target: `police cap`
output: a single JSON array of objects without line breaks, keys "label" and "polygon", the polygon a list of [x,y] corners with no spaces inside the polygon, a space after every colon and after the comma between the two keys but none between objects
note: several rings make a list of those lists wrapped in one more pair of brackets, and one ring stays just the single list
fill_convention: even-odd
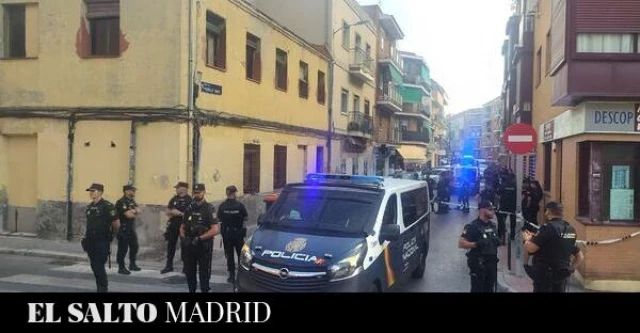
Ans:
[{"label": "police cap", "polygon": [[97,191],[104,192],[104,186],[102,184],[94,183],[91,186],[85,190],[89,192],[92,191]]},{"label": "police cap", "polygon": [[226,193],[228,194],[232,194],[237,193],[238,190],[237,190],[236,186],[231,185],[226,188]]},{"label": "police cap", "polygon": [[123,192],[128,191],[136,191],[137,189],[132,185],[126,185],[124,186],[123,187]]},{"label": "police cap", "polygon": [[200,183],[199,184],[195,184],[193,188],[193,192],[204,192],[206,189],[204,184]]},{"label": "police cap", "polygon": [[173,187],[176,188],[189,188],[188,183],[184,182],[179,182]]},{"label": "police cap", "polygon": [[491,201],[485,200],[480,202],[478,208],[479,210],[484,209],[495,210],[495,206],[493,205]]}]

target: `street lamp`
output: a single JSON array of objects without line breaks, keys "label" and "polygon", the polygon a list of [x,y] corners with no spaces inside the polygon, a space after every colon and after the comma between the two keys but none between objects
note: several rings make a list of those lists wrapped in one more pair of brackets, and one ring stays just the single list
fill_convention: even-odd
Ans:
[{"label": "street lamp", "polygon": [[333,120],[333,106],[334,84],[334,66],[336,62],[333,49],[334,49],[335,34],[344,29],[369,23],[369,20],[362,20],[353,24],[345,25],[334,31],[331,37],[330,50],[330,61],[328,80],[329,89],[328,104],[329,104],[328,117],[329,118],[327,140],[328,168],[328,172],[331,173],[332,148],[332,144],[333,134],[335,130]]}]

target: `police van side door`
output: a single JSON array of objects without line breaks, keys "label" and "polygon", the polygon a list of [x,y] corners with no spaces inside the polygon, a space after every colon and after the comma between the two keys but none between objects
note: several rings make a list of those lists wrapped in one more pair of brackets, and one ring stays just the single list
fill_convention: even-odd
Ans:
[{"label": "police van side door", "polygon": [[411,274],[418,266],[420,262],[421,248],[422,243],[421,238],[421,228],[424,224],[424,218],[426,213],[424,205],[421,205],[421,191],[426,193],[426,188],[419,188],[421,189],[412,190],[402,193],[400,197],[402,218],[400,220],[402,251],[401,262],[403,278],[408,278]]},{"label": "police van side door", "polygon": [[[402,277],[402,247],[400,222],[401,218],[399,206],[399,199],[397,194],[392,194],[387,201],[383,217],[381,229],[381,238],[380,243],[383,247],[384,273],[384,278],[387,288],[392,288]],[[392,233],[395,237],[389,237]]]}]

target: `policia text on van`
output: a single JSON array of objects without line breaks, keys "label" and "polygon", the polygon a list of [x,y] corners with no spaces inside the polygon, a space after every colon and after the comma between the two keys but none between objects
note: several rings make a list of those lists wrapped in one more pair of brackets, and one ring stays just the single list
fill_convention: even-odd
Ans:
[{"label": "policia text on van", "polygon": [[424,273],[429,244],[430,219],[428,187],[426,182],[398,179],[384,179],[380,177],[315,174],[308,176],[305,183],[288,185],[261,221],[259,228],[245,244],[242,251],[236,286],[238,291],[257,292],[375,292],[388,290],[410,277],[421,278]]}]

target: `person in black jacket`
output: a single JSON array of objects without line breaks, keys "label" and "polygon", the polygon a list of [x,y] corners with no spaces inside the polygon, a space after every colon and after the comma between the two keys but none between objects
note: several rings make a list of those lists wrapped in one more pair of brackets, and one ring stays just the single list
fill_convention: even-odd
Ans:
[{"label": "person in black jacket", "polygon": [[524,246],[527,252],[533,255],[533,266],[531,270],[534,287],[534,293],[542,293],[553,292],[560,293],[565,292],[566,285],[569,278],[584,259],[583,254],[576,244],[577,234],[572,225],[563,219],[563,206],[556,202],[550,202],[545,207],[545,218],[548,222],[544,223],[536,235],[528,231],[523,231]]},{"label": "person in black jacket", "polygon": [[[173,271],[173,262],[180,233],[180,227],[184,213],[191,203],[192,199],[188,194],[188,183],[184,182],[180,182],[175,186],[176,194],[169,202],[165,213],[169,218],[164,236],[167,243],[167,255],[165,267],[161,270],[161,274],[165,274]],[[185,265],[185,252],[184,245],[186,244],[181,243],[181,258],[183,262],[183,273],[186,274]]]},{"label": "person in black jacket", "polygon": [[[137,255],[139,248],[138,240],[136,231],[135,220],[141,211],[134,199],[135,198],[136,188],[132,185],[124,185],[123,190],[124,195],[116,203],[115,208],[120,221],[120,228],[117,237],[118,241],[117,260],[119,267],[118,273],[128,275],[133,271],[138,271],[142,270],[136,264]],[[125,258],[129,251],[129,270],[125,265]]]},{"label": "person in black jacket", "polygon": [[498,226],[498,231],[500,238],[504,241],[506,234],[506,222],[507,216],[510,220],[510,237],[513,241],[515,237],[516,220],[517,198],[517,186],[514,174],[510,174],[504,177],[504,181],[501,185],[498,191],[499,201]]},{"label": "person in black jacket", "polygon": [[227,281],[234,284],[236,271],[235,260],[235,255],[237,255],[239,260],[242,248],[244,244],[244,238],[246,235],[246,229],[244,225],[248,218],[248,214],[244,205],[237,200],[237,189],[234,185],[226,188],[227,199],[219,206],[217,215],[218,219],[222,224],[221,231],[229,276]]},{"label": "person in black jacket", "polygon": [[93,183],[86,191],[90,193],[90,197],[92,201],[86,208],[86,225],[85,234],[81,242],[81,246],[88,255],[91,268],[94,274],[98,293],[104,293],[108,292],[108,279],[105,266],[110,254],[110,245],[120,226],[120,222],[113,204],[103,198],[104,189],[104,185]]}]

